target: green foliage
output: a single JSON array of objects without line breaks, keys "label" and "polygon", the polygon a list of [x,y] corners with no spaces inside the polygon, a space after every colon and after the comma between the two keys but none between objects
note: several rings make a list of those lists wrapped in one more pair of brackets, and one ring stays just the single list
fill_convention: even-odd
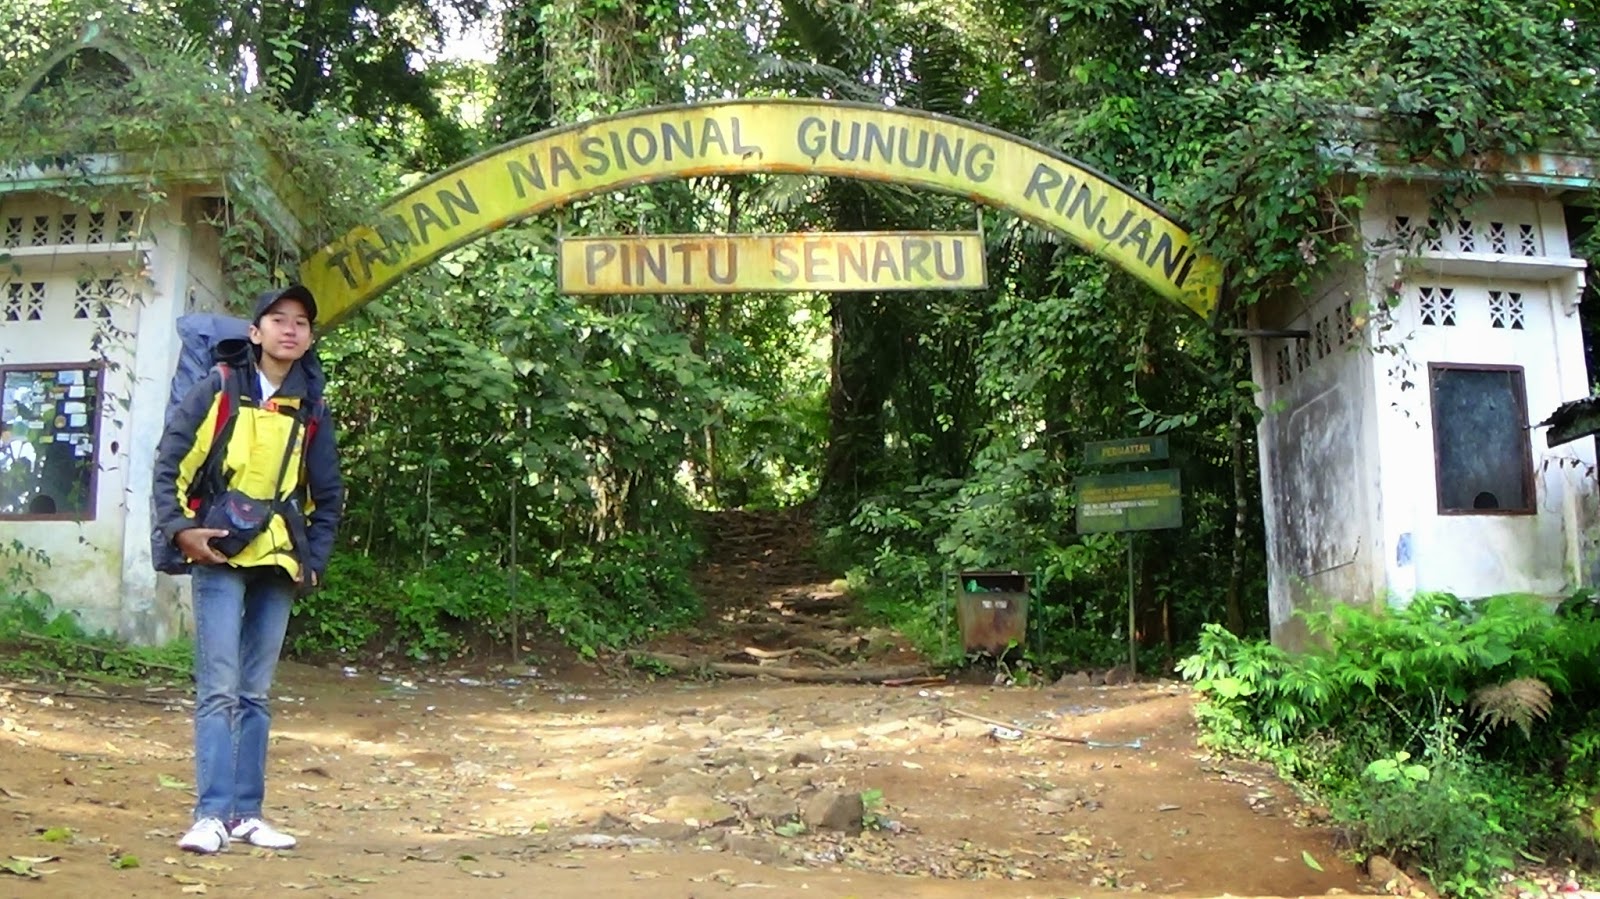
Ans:
[{"label": "green foliage", "polygon": [[50,567],[50,559],[45,552],[16,540],[0,546],[0,647],[7,651],[0,663],[0,671],[13,676],[101,676],[122,679],[183,676],[192,668],[193,648],[188,640],[176,640],[162,646],[129,646],[107,635],[88,633],[77,614],[58,609],[50,596],[36,587],[36,573]]},{"label": "green foliage", "polygon": [[[503,634],[514,616],[525,625],[548,625],[586,653],[638,639],[652,628],[679,623],[693,606],[684,572],[694,549],[687,506],[701,484],[713,496],[734,490],[715,474],[731,463],[757,468],[751,457],[729,457],[750,444],[732,413],[752,395],[735,352],[718,341],[698,352],[682,307],[640,299],[585,300],[556,293],[543,230],[531,226],[494,235],[369,311],[360,325],[326,336],[321,348],[337,394],[347,480],[371,486],[351,495],[342,532],[355,553],[339,555],[325,595],[311,599],[296,651],[313,652],[395,644],[414,654],[437,657]],[[719,441],[725,462],[686,466],[708,433],[735,438]],[[760,471],[746,473],[746,493],[761,493]],[[510,596],[512,568],[518,571],[515,601]]]},{"label": "green foliage", "polygon": [[650,678],[671,676],[675,673],[676,669],[655,657],[643,654],[630,656],[629,662],[634,669],[646,673]]},{"label": "green foliage", "polygon": [[[44,189],[94,210],[112,206],[135,214],[134,239],[147,238],[146,221],[165,207],[179,183],[203,172],[222,173],[227,200],[206,212],[206,224],[217,228],[227,263],[224,274],[234,299],[243,298],[294,273],[304,250],[336,236],[367,217],[384,191],[379,167],[361,140],[362,127],[333,110],[285,111],[270,81],[246,91],[219,69],[192,40],[174,41],[171,28],[178,13],[166,5],[139,13],[102,7],[92,13],[71,2],[50,17],[38,12],[27,27],[62,32],[62,22],[82,30],[88,49],[59,63],[0,120],[0,168],[32,163],[61,175]],[[280,203],[288,206],[303,229],[303,246],[286,245],[264,223],[283,219]],[[119,154],[119,178],[106,179],[96,176],[98,154]],[[33,73],[28,56],[11,73],[14,78]]]},{"label": "green foliage", "polygon": [[[8,543],[0,543],[0,598],[9,604],[14,604],[18,610],[35,609],[48,604],[50,598],[36,588],[36,573],[51,566],[49,556],[43,550],[27,545],[19,539],[14,539]],[[8,619],[10,627],[22,622],[22,617],[13,620]],[[37,624],[37,620],[29,619],[29,623]]]},{"label": "green foliage", "polygon": [[508,643],[515,628],[520,640],[534,628],[548,628],[587,658],[691,621],[700,610],[685,575],[690,545],[681,543],[674,552],[636,537],[624,537],[610,543],[583,549],[539,570],[523,567],[515,575],[496,564],[493,554],[460,550],[425,565],[398,571],[361,554],[339,554],[330,567],[328,588],[296,603],[289,639],[291,651],[302,656],[351,655],[378,651],[399,654],[416,661],[441,660],[484,647],[483,640]]},{"label": "green foliage", "polygon": [[[553,251],[556,235],[638,230],[670,233],[727,227],[719,203],[741,204],[734,187],[660,184],[573,205],[549,220],[502,229],[400,285],[348,327],[324,337],[321,350],[333,378],[347,480],[371,488],[352,493],[342,531],[352,552],[340,553],[325,593],[308,601],[296,621],[296,652],[393,648],[416,657],[451,655],[506,637],[511,628],[548,628],[588,655],[685,622],[698,606],[685,579],[694,544],[688,526],[690,505],[794,504],[809,496],[817,480],[816,448],[824,439],[823,322],[811,298],[651,297],[578,298],[557,293]],[[508,140],[542,127],[659,102],[671,84],[660,64],[662,36],[680,14],[671,6],[549,3],[507,10],[497,79],[496,128]]]},{"label": "green foliage", "polygon": [[1467,5],[1420,0],[1389,0],[1376,6],[1373,22],[1331,60],[1330,70],[1355,75],[1352,100],[1372,107],[1388,119],[1402,159],[1455,166],[1470,154],[1521,154],[1593,133],[1596,37],[1575,26],[1573,4],[1559,0],[1520,2],[1497,0]]},{"label": "green foliage", "polygon": [[142,0],[127,4],[109,4],[99,0],[54,0],[43,4],[25,1],[0,5],[0,31],[15,38],[0,48],[0,97],[47,54],[91,29],[154,55],[180,54],[209,75],[206,81],[266,89],[277,105],[296,116],[311,116],[337,109],[365,122],[361,134],[374,150],[426,168],[439,168],[475,150],[471,132],[447,100],[475,65],[445,65],[426,56],[443,38],[478,21],[488,9],[481,0],[334,2],[308,7],[293,4],[264,6],[246,17],[216,0]]},{"label": "green foliage", "polygon": [[403,598],[394,572],[385,570],[369,556],[355,553],[336,553],[330,561],[323,589],[297,600],[293,607],[286,645],[291,655],[310,656],[326,654],[353,655],[372,648]]},{"label": "green foliage", "polygon": [[717,319],[719,326],[706,334],[704,354],[716,386],[711,421],[695,448],[696,490],[700,503],[715,507],[784,508],[802,503],[816,496],[820,474],[819,448],[827,442],[826,320],[807,296],[759,298],[738,303],[727,297],[712,298],[699,314]]},{"label": "green foliage", "polygon": [[1285,651],[1265,641],[1244,639],[1213,623],[1202,628],[1197,653],[1184,659],[1177,670],[1207,699],[1196,711],[1206,737],[1218,745],[1239,746],[1264,752],[1283,746],[1307,730],[1307,709],[1319,709],[1324,705],[1328,689],[1320,671],[1310,675],[1296,665]]},{"label": "green foliage", "polygon": [[1488,897],[1498,895],[1499,874],[1512,868],[1531,835],[1549,834],[1561,823],[1548,815],[1549,802],[1537,794],[1548,786],[1503,763],[1482,758],[1468,729],[1449,712],[1434,718],[1422,736],[1425,751],[1417,762],[1404,750],[1373,760],[1334,802],[1335,816],[1355,827],[1361,850],[1415,861],[1441,891],[1450,896]]},{"label": "green foliage", "polygon": [[877,788],[871,788],[860,792],[863,809],[863,826],[870,830],[885,830],[890,828],[892,823],[887,815],[887,808],[882,790]]},{"label": "green foliage", "polygon": [[[1380,613],[1361,607],[1337,605],[1330,611],[1306,616],[1310,634],[1327,645],[1326,650],[1296,657],[1266,642],[1244,640],[1213,624],[1204,627],[1197,652],[1178,668],[1208,698],[1200,713],[1212,734],[1229,742],[1255,737],[1262,741],[1256,748],[1282,747],[1331,729],[1349,731],[1356,724],[1377,730],[1370,739],[1377,743],[1406,743],[1403,721],[1431,719],[1436,696],[1458,709],[1468,704],[1475,691],[1525,678],[1539,679],[1559,696],[1587,696],[1600,685],[1592,659],[1600,644],[1600,625],[1572,615],[1553,616],[1539,598],[1519,595],[1496,596],[1469,604],[1447,594],[1420,594],[1403,608]],[[1495,732],[1496,746],[1516,746],[1509,732]]]},{"label": "green foliage", "polygon": [[[1089,261],[1074,256],[1023,274],[1037,281],[990,305],[968,384],[960,384],[960,366],[934,383],[933,395],[969,396],[977,411],[953,412],[935,402],[924,417],[895,416],[888,439],[882,489],[866,494],[830,532],[834,552],[871,574],[863,579],[901,600],[881,603],[897,626],[915,628],[936,610],[938,574],[964,569],[1016,569],[1035,573],[1035,603],[1029,613],[1041,663],[1082,667],[1114,665],[1127,655],[1127,596],[1126,537],[1075,534],[1072,481],[1088,471],[1082,461],[1082,441],[1143,433],[1168,433],[1185,487],[1185,529],[1138,535],[1140,611],[1168,609],[1175,643],[1189,640],[1202,622],[1225,617],[1233,552],[1238,551],[1240,571],[1261,572],[1258,542],[1235,543],[1236,491],[1243,491],[1247,507],[1255,507],[1256,478],[1235,478],[1231,445],[1249,439],[1228,425],[1240,396],[1225,372],[1234,361],[1213,334],[1174,314],[1146,306],[1129,316],[1126,304],[1138,301]],[[986,422],[977,447],[925,454],[918,448],[943,439],[944,421],[956,415]],[[1155,666],[1163,662],[1159,634],[1149,633],[1145,642]],[[1264,626],[1264,608],[1254,607],[1240,617],[1249,625]],[[1256,534],[1259,521],[1253,513],[1246,520],[1246,539]],[[944,321],[966,327],[967,319],[951,315]],[[1247,459],[1253,456],[1253,444],[1239,446]]]},{"label": "green foliage", "polygon": [[[1354,223],[1365,199],[1351,172],[1358,153],[1441,186],[1432,197],[1442,219],[1482,193],[1479,161],[1586,140],[1591,133],[1597,51],[1588,11],[1562,3],[1464,5],[1444,0],[1393,0],[1299,4],[1191,2],[1175,5],[1067,0],[1036,16],[1010,5],[951,16],[926,40],[894,42],[898,13],[849,22],[855,12],[804,2],[787,3],[766,70],[795,90],[892,96],[902,106],[936,99],[899,80],[910,69],[880,63],[886,44],[946,55],[973,86],[961,114],[1029,133],[1169,205],[1226,268],[1226,294],[1239,305],[1302,292],[1363,251]],[[856,566],[897,622],[929,617],[930,576],[977,558],[1042,572],[1038,614],[1050,617],[1046,638],[1072,633],[1074,646],[1096,653],[1121,642],[1123,577],[1112,551],[1067,532],[1075,456],[1086,439],[1170,433],[1185,488],[1185,528],[1138,538],[1145,553],[1136,577],[1144,643],[1156,645],[1155,622],[1168,622],[1173,643],[1187,642],[1206,623],[1225,619],[1238,632],[1262,626],[1262,543],[1251,428],[1257,415],[1242,347],[1152,306],[1147,293],[1104,265],[1002,217],[990,230],[989,280],[1003,288],[956,302],[867,299],[833,304],[835,351],[828,460],[821,487],[835,554]],[[816,190],[810,211],[837,226],[942,222],[940,205],[843,188]],[[1009,103],[987,90],[989,70],[961,50],[996,26],[1016,38],[987,57],[1009,89]],[[1020,493],[1006,473],[1032,463],[1040,472]]]},{"label": "green foliage", "polygon": [[1485,896],[1522,851],[1558,851],[1594,828],[1584,815],[1600,781],[1592,757],[1598,739],[1592,709],[1600,695],[1600,625],[1583,602],[1569,603],[1559,614],[1535,597],[1508,595],[1467,603],[1449,595],[1425,593],[1402,608],[1385,610],[1343,606],[1308,617],[1309,632],[1319,649],[1296,657],[1264,642],[1244,640],[1212,624],[1203,630],[1198,651],[1179,667],[1203,698],[1196,712],[1210,745],[1267,757],[1329,799],[1337,814],[1354,825],[1364,848],[1414,860],[1451,896]]},{"label": "green foliage", "polygon": [[1203,240],[1228,269],[1239,301],[1249,303],[1281,291],[1304,289],[1338,260],[1349,259],[1355,249],[1353,219],[1363,200],[1341,181],[1359,147],[1373,148],[1381,162],[1409,175],[1425,175],[1441,185],[1431,198],[1442,217],[1455,214],[1484,193],[1488,183],[1479,161],[1593,141],[1596,43],[1588,28],[1574,28],[1573,7],[1559,0],[1462,4],[1441,0],[1386,0],[1370,5],[1371,20],[1345,42],[1313,58],[1281,47],[1259,67],[1235,66],[1192,88],[1186,100],[1194,119],[1211,133],[1201,141],[1209,165],[1182,190],[1182,205],[1191,212]]}]

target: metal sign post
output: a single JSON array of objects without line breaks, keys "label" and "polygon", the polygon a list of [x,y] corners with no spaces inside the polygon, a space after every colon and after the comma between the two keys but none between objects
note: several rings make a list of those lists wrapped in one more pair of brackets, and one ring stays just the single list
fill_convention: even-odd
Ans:
[{"label": "metal sign post", "polygon": [[1130,676],[1137,671],[1137,633],[1135,587],[1134,535],[1129,531],[1127,538],[1128,584],[1128,620],[1129,666]]},{"label": "metal sign post", "polygon": [[[1079,534],[1117,532],[1127,533],[1128,585],[1128,629],[1130,673],[1137,671],[1137,616],[1133,532],[1182,527],[1181,482],[1176,468],[1080,476],[1074,481],[1077,530]],[[1165,436],[1099,442],[1086,444],[1086,463],[1092,465],[1110,465],[1168,459],[1168,446]]]}]

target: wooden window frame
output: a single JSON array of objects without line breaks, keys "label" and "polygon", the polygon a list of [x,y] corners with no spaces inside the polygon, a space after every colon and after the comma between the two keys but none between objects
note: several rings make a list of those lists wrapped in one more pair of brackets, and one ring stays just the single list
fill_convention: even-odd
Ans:
[{"label": "wooden window frame", "polygon": [[3,390],[6,376],[14,372],[38,372],[83,371],[92,373],[95,389],[90,412],[93,424],[88,491],[88,500],[84,509],[76,512],[34,513],[0,513],[0,523],[39,521],[86,522],[96,521],[98,514],[98,497],[103,420],[102,411],[106,366],[101,360],[71,362],[20,363],[0,365],[0,390]]},{"label": "wooden window frame", "polygon": [[[1437,515],[1450,517],[1469,516],[1532,516],[1538,514],[1538,485],[1535,476],[1530,430],[1527,424],[1529,407],[1524,366],[1474,363],[1430,362],[1428,394],[1432,427],[1432,453],[1435,478],[1435,492]],[[1443,501],[1443,474],[1440,463],[1439,443],[1440,429],[1437,406],[1433,401],[1435,379],[1439,371],[1505,372],[1515,376],[1515,396],[1520,420],[1523,424],[1520,431],[1523,460],[1522,470],[1528,503],[1526,508],[1466,509],[1446,507]]]}]

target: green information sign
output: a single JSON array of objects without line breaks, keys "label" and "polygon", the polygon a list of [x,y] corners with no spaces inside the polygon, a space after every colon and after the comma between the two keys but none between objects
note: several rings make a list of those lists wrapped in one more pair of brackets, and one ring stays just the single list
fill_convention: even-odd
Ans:
[{"label": "green information sign", "polygon": [[1176,528],[1182,525],[1181,487],[1178,470],[1168,470],[1082,476],[1075,480],[1077,527],[1079,533],[1117,532]]},{"label": "green information sign", "polygon": [[1103,465],[1168,459],[1168,444],[1166,436],[1154,436],[1085,443],[1086,462],[1090,465]]}]

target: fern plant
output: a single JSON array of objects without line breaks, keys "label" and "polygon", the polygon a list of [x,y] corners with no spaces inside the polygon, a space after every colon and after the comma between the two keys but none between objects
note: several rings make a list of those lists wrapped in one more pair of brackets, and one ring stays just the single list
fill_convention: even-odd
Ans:
[{"label": "fern plant", "polygon": [[1420,595],[1401,609],[1337,606],[1307,619],[1319,649],[1292,656],[1264,642],[1242,640],[1214,624],[1204,628],[1197,651],[1178,667],[1202,697],[1195,710],[1209,745],[1267,759],[1329,802],[1358,835],[1363,848],[1408,856],[1433,874],[1444,893],[1454,896],[1483,895],[1519,850],[1593,839],[1600,830],[1600,715],[1589,711],[1600,706],[1600,615],[1587,599],[1553,609],[1540,598],[1509,594],[1470,602],[1445,594]]},{"label": "fern plant", "polygon": [[1249,734],[1265,747],[1280,746],[1324,724],[1321,712],[1330,697],[1330,682],[1314,657],[1295,660],[1281,649],[1263,641],[1245,641],[1215,623],[1203,626],[1198,652],[1179,663],[1178,671],[1206,699],[1197,710],[1214,743],[1225,743]]},{"label": "fern plant", "polygon": [[1547,719],[1551,710],[1551,691],[1548,685],[1536,678],[1523,677],[1505,683],[1481,687],[1472,694],[1469,705],[1493,729],[1508,723],[1515,724],[1526,737],[1531,737],[1531,728],[1534,721]]}]

